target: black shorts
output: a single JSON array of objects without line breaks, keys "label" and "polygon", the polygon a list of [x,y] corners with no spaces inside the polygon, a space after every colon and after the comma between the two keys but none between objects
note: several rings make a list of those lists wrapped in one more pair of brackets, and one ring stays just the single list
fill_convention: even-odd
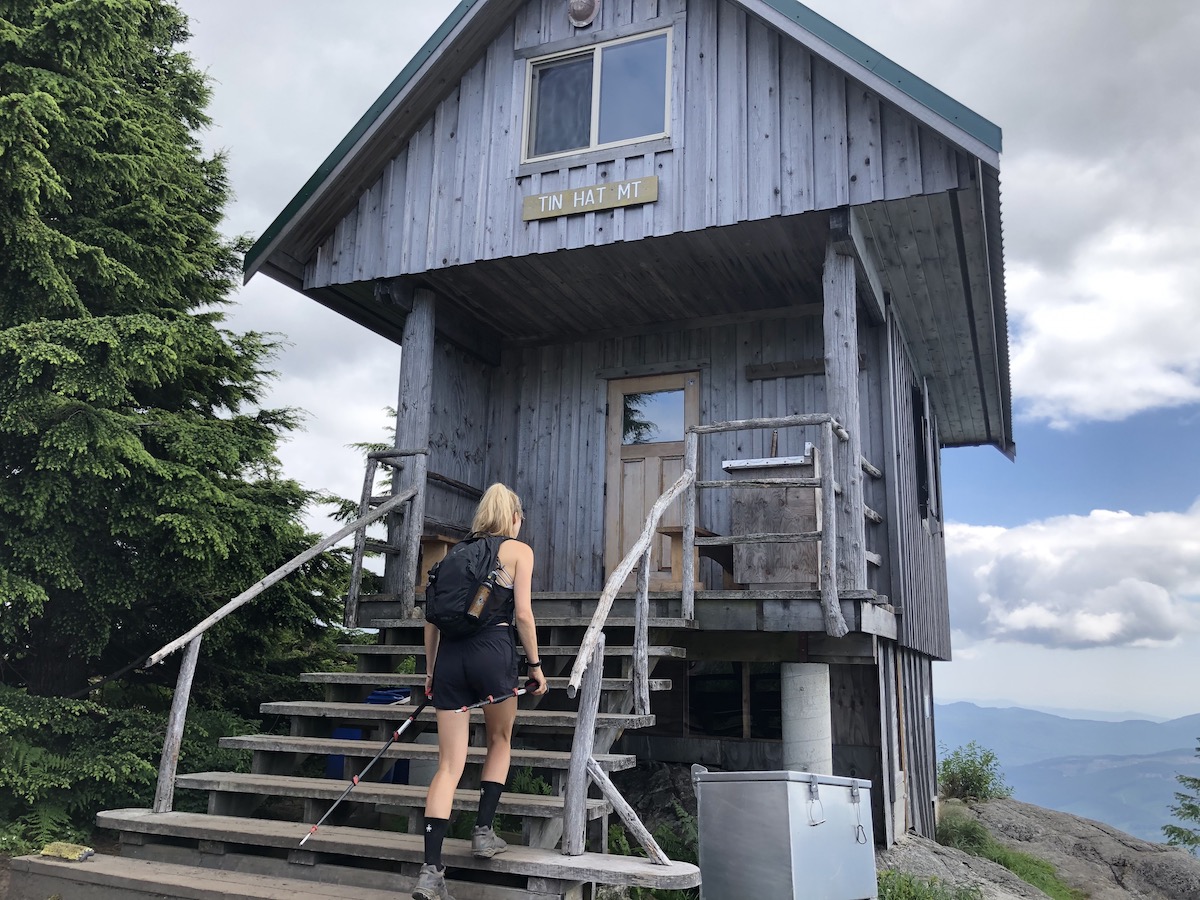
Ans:
[{"label": "black shorts", "polygon": [[433,694],[432,704],[439,710],[458,709],[492,697],[498,700],[507,695],[512,695],[518,684],[518,661],[512,626],[489,626],[471,637],[455,641],[441,640],[434,669]]}]

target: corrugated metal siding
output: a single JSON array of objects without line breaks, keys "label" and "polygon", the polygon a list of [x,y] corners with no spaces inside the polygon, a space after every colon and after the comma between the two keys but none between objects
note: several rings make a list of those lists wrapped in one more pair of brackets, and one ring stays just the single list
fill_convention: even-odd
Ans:
[{"label": "corrugated metal siding", "polygon": [[[664,18],[679,17],[675,35],[681,62],[672,105],[671,149],[629,154],[618,149],[611,157],[519,175],[525,60],[516,53],[569,36],[561,0],[531,0],[421,126],[413,132],[335,230],[323,238],[305,266],[305,288],[416,273],[486,259],[542,253],[905,196],[958,188],[965,157],[932,131],[879,99],[836,69],[724,0],[690,0],[685,17],[674,0],[605,2],[603,27],[628,22],[661,24]],[[652,174],[660,178],[660,200],[644,206],[527,223],[520,221],[522,199],[528,195]]]},{"label": "corrugated metal siding", "polygon": [[[894,319],[889,326],[890,367],[890,402],[894,425],[893,447],[889,454],[888,474],[891,479],[891,497],[889,505],[892,557],[892,603],[901,608],[898,639],[902,647],[919,651],[938,659],[948,660],[951,654],[948,591],[944,545],[940,522],[934,517],[927,524],[921,515],[916,464],[918,453],[914,422],[913,391],[923,392],[921,381],[917,377]],[[928,451],[938,453],[936,436]],[[934,467],[935,479],[941,467]],[[940,485],[932,486],[940,495]]]}]

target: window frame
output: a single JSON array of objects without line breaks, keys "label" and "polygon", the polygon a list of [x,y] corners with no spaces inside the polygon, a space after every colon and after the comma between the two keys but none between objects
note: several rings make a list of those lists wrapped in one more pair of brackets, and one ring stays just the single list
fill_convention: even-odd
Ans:
[{"label": "window frame", "polygon": [[[521,141],[521,164],[539,163],[617,147],[628,146],[671,138],[672,76],[675,47],[673,24],[648,31],[640,32],[538,56],[527,58],[525,67],[524,106]],[[643,40],[665,34],[664,98],[663,131],[605,143],[598,143],[603,50],[611,46]],[[592,55],[592,90],[588,145],[548,154],[532,155],[533,72],[538,65],[574,57],[582,57]]]}]

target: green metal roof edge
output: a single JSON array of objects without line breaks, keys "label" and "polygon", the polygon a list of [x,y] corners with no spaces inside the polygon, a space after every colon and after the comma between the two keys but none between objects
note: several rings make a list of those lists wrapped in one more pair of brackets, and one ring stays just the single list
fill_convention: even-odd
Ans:
[{"label": "green metal roof edge", "polygon": [[303,206],[398,95],[466,15],[481,0],[462,0],[458,5],[327,157],[321,165],[244,256],[243,272],[254,270],[259,261],[259,257]]},{"label": "green metal roof edge", "polygon": [[[999,127],[892,61],[814,11],[795,0],[763,0],[766,4],[940,116],[999,153],[1002,148],[1002,131]],[[250,249],[244,259],[243,272],[255,270],[263,253],[413,77],[479,0],[462,0],[458,5],[337,146]]]},{"label": "green metal roof edge", "polygon": [[906,94],[914,100],[955,125],[998,153],[1002,151],[1002,132],[1001,128],[889,59],[797,0],[763,0],[761,1]]}]

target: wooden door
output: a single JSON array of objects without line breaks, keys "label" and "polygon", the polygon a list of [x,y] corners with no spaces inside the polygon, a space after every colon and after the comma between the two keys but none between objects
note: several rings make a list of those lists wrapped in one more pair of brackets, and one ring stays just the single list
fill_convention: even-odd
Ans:
[{"label": "wooden door", "polygon": [[[684,433],[687,426],[699,423],[699,372],[689,372],[609,381],[606,456],[605,567],[606,575],[613,571],[641,534],[653,502],[681,475],[684,467]],[[650,574],[652,589],[676,589],[682,573],[671,573],[670,539],[658,534],[652,544]],[[681,504],[678,499],[666,512],[659,526],[681,526]],[[636,582],[632,575],[625,585],[630,590]]]}]

